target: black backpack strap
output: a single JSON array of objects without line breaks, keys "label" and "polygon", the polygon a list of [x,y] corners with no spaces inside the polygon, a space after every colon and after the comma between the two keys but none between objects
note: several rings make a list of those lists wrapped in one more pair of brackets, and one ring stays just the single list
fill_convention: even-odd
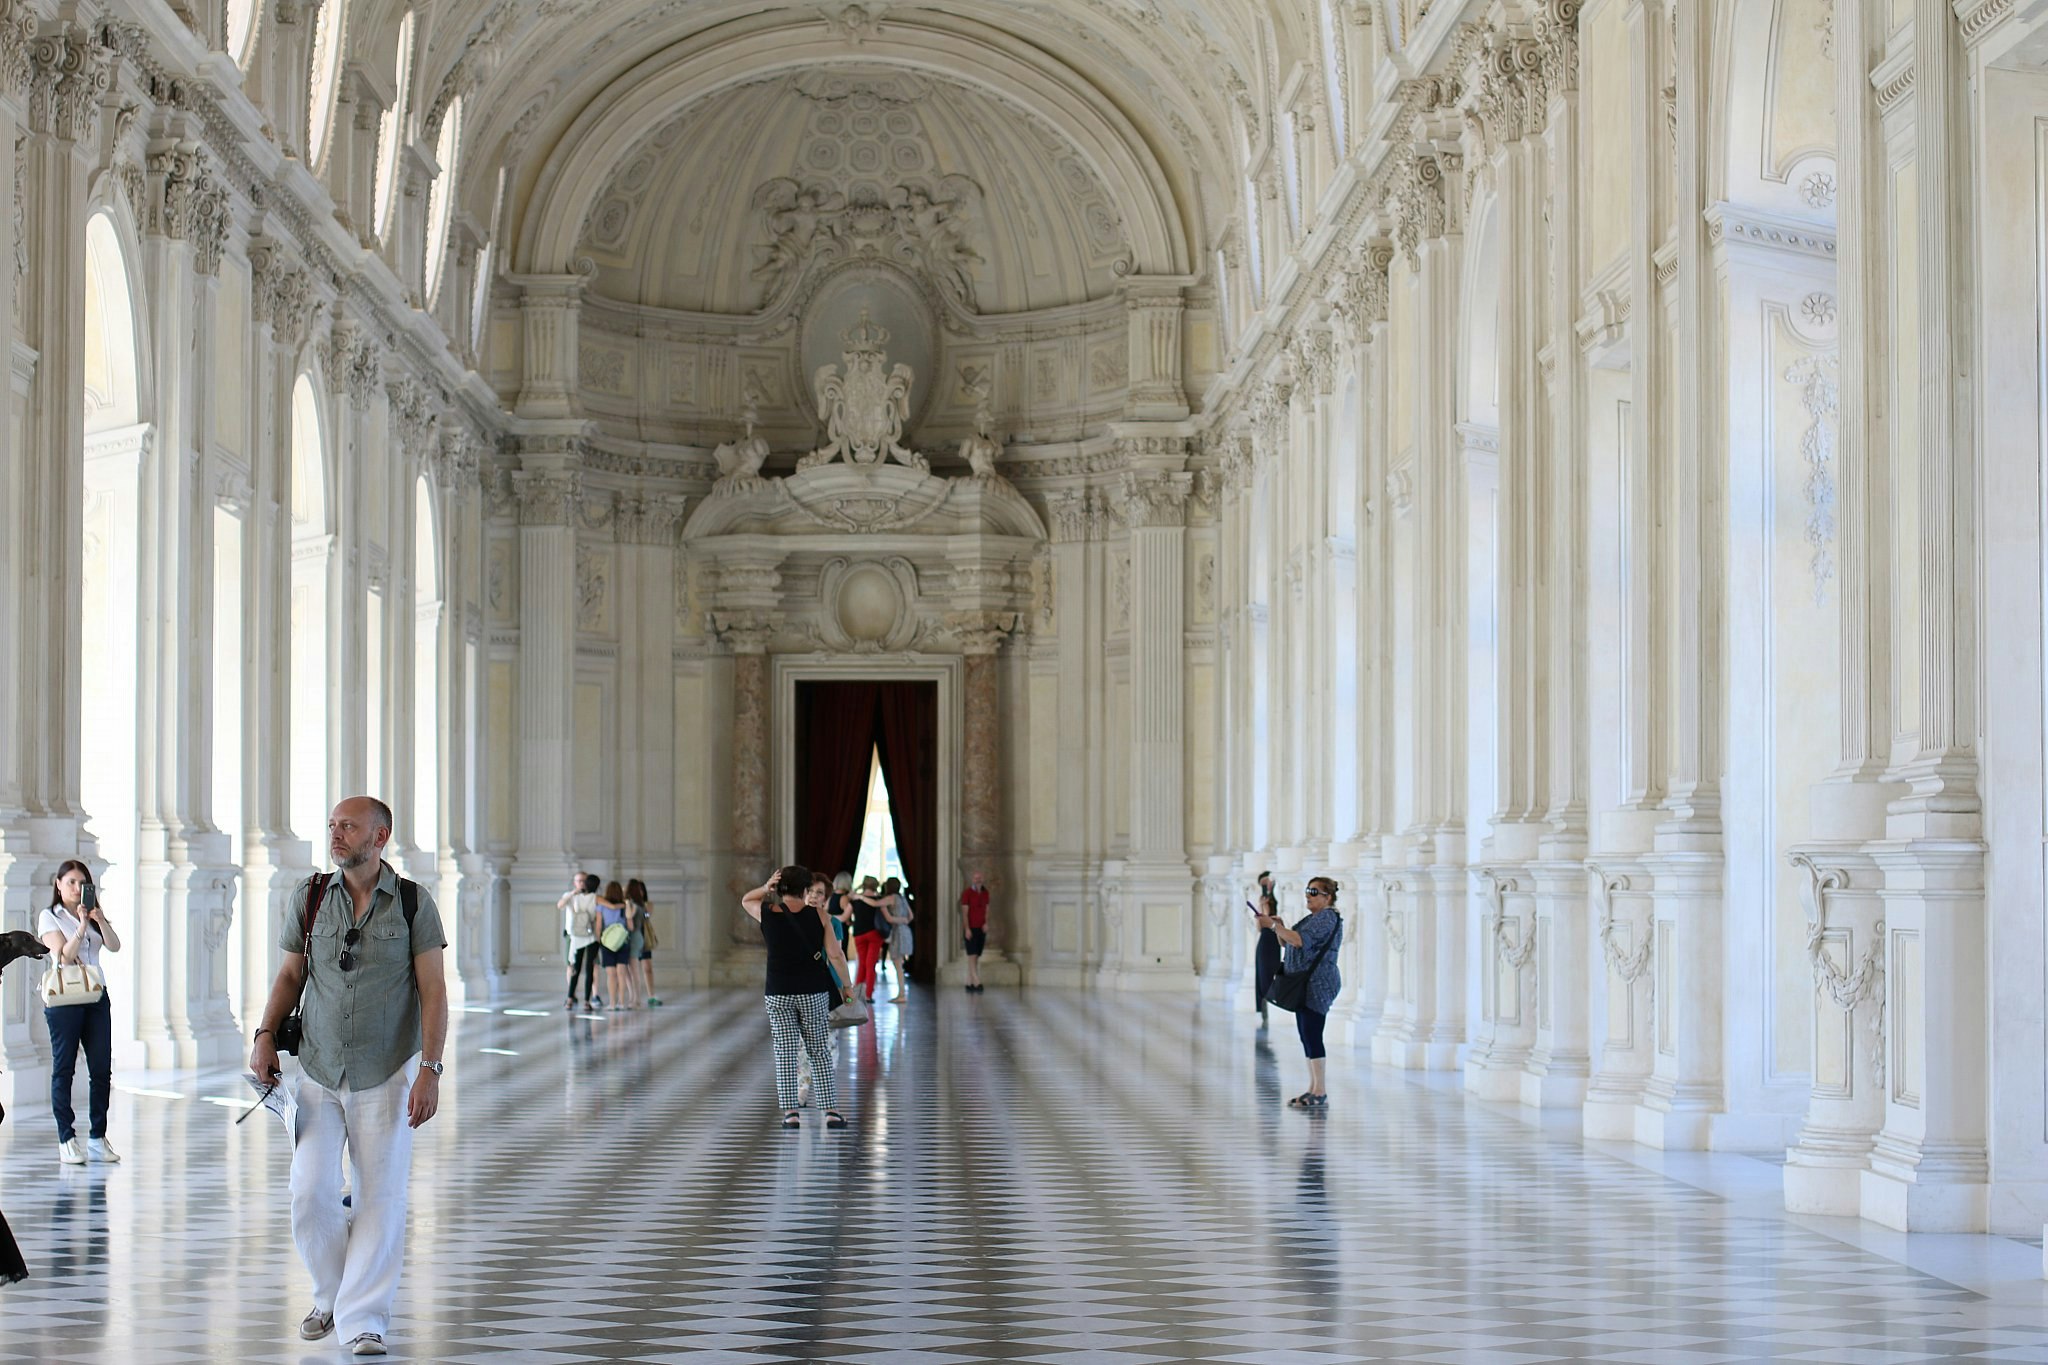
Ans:
[{"label": "black backpack strap", "polygon": [[331,873],[322,870],[309,879],[307,898],[302,909],[302,943],[309,956],[311,928],[323,904]]},{"label": "black backpack strap", "polygon": [[412,927],[418,912],[419,900],[419,885],[410,879],[401,878],[399,888],[404,917],[409,931]]}]

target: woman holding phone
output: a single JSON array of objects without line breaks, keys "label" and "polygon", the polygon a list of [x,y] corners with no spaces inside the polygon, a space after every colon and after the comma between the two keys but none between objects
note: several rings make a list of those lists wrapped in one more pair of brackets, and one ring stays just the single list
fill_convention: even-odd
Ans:
[{"label": "woman holding phone", "polygon": [[1293,1108],[1315,1111],[1327,1110],[1325,1028],[1328,1013],[1342,986],[1336,953],[1343,941],[1343,922],[1336,906],[1340,886],[1332,877],[1310,877],[1303,891],[1307,913],[1290,927],[1275,914],[1260,917],[1260,929],[1272,932],[1284,946],[1286,972],[1309,972],[1306,997],[1295,1010],[1298,1034],[1307,1060],[1308,1089],[1287,1102]]},{"label": "woman holding phone", "polygon": [[[837,982],[848,982],[846,961],[827,920],[830,879],[797,865],[782,868],[767,883],[742,897],[742,909],[759,924],[767,952],[764,1003],[771,1027],[778,1102],[783,1111],[782,1129],[800,1128],[800,1050],[808,1061],[814,1094],[828,1129],[846,1129],[846,1120],[837,1110],[836,1080],[830,1035],[830,1015]],[[855,998],[850,985],[843,998]]]},{"label": "woman holding phone", "polygon": [[[113,1164],[121,1159],[106,1140],[111,1090],[111,1001],[104,989],[98,1002],[82,1005],[45,1006],[45,1013],[52,1050],[51,1103],[59,1140],[59,1160],[65,1164],[85,1164],[89,1151],[93,1159]],[[39,917],[38,936],[54,957],[51,966],[99,966],[102,951],[119,952],[122,944],[99,900],[89,867],[79,860],[66,860],[53,879],[52,901]],[[87,1143],[81,1144],[76,1133],[72,1091],[77,1055],[84,1048],[89,1076],[89,1129]]]},{"label": "woman holding phone", "polygon": [[1277,921],[1279,912],[1273,892],[1273,879],[1270,871],[1262,871],[1258,877],[1257,905],[1252,907],[1255,924],[1259,925],[1254,961],[1255,975],[1255,1001],[1262,1028],[1268,1023],[1268,995],[1273,981],[1281,969],[1282,955],[1281,942],[1274,929],[1266,924],[1267,920]]}]

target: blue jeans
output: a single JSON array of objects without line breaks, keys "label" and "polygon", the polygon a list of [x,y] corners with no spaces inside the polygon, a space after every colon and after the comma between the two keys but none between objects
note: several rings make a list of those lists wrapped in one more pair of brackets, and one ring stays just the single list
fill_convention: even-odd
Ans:
[{"label": "blue jeans", "polygon": [[105,993],[97,1003],[44,1009],[52,1047],[51,1104],[60,1143],[76,1136],[72,1089],[78,1049],[84,1047],[89,1075],[89,1136],[100,1139],[106,1135],[111,1089],[111,1004]]}]

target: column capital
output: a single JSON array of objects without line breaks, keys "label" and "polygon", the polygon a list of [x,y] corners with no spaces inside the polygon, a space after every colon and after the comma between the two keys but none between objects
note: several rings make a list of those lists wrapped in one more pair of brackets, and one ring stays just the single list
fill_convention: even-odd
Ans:
[{"label": "column capital", "polygon": [[708,614],[711,631],[736,655],[762,655],[766,653],[768,643],[781,624],[779,614],[760,611],[744,611],[728,612],[715,610]]},{"label": "column capital", "polygon": [[993,656],[1021,625],[1021,614],[1013,612],[976,610],[950,612],[945,618],[945,630],[961,647],[963,654],[970,656]]},{"label": "column capital", "polygon": [[0,0],[0,93],[17,99],[29,94],[35,72],[34,49],[39,21],[35,8],[25,0]]},{"label": "column capital", "polygon": [[580,493],[580,475],[574,470],[516,470],[512,476],[522,526],[573,526]]},{"label": "column capital", "polygon": [[1121,490],[1125,520],[1130,528],[1180,528],[1186,525],[1187,503],[1193,486],[1193,474],[1166,472],[1147,474],[1131,471],[1124,475]]},{"label": "column capital", "polygon": [[29,85],[29,124],[35,132],[53,135],[64,141],[90,143],[97,135],[101,101],[111,87],[118,55],[113,48],[98,41],[86,24],[60,20],[38,34],[31,45]]},{"label": "column capital", "polygon": [[624,543],[665,547],[674,545],[676,531],[683,521],[687,507],[687,498],[683,496],[653,495],[635,493],[614,495],[613,520],[618,540]]}]

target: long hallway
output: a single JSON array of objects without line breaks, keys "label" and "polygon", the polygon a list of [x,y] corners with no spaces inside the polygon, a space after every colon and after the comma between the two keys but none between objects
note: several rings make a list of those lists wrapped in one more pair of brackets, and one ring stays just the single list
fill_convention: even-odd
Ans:
[{"label": "long hallway", "polygon": [[[1314,1118],[1283,1105],[1303,1077],[1295,1038],[1276,1023],[1270,1048],[1220,1005],[1038,992],[919,997],[841,1040],[852,1129],[777,1131],[759,997],[727,991],[628,1016],[566,1018],[550,1003],[457,1013],[443,1108],[416,1148],[410,1257],[393,1333],[396,1358],[423,1360],[1352,1362],[2048,1360],[2048,1304],[2035,1247],[1997,1237],[1897,1237],[1855,1220],[1788,1217],[1769,1164],[1741,1157],[1596,1149],[1431,1081],[1333,1059],[1332,1109]],[[287,1141],[267,1113],[234,1127],[246,1087],[234,1075],[119,1074],[111,1137],[126,1159],[117,1167],[60,1168],[45,1112],[11,1111],[0,1133],[0,1194],[34,1277],[0,1292],[0,1359],[42,1363],[338,1359],[332,1341],[302,1348],[292,1331],[309,1298],[286,1218]]]}]

